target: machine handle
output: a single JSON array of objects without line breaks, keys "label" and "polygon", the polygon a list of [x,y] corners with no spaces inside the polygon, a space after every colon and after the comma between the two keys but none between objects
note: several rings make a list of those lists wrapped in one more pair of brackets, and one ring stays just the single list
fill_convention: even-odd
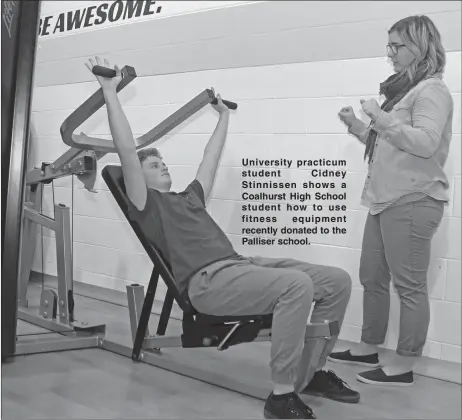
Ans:
[{"label": "machine handle", "polygon": [[107,78],[112,78],[116,76],[116,71],[113,69],[112,69],[98,65],[94,65],[92,69],[92,73],[98,76],[101,76]]},{"label": "machine handle", "polygon": [[[229,109],[233,110],[237,109],[237,104],[233,102],[226,100],[224,100],[222,99],[223,104],[227,106]],[[210,103],[215,105],[219,102],[217,101],[219,100],[215,99]]]}]

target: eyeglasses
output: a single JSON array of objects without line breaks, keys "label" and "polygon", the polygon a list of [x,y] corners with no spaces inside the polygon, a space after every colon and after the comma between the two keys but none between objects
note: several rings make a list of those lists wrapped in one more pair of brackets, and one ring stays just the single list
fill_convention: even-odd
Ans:
[{"label": "eyeglasses", "polygon": [[388,44],[387,43],[386,48],[388,54],[396,55],[398,52],[400,48],[406,46],[403,44]]}]

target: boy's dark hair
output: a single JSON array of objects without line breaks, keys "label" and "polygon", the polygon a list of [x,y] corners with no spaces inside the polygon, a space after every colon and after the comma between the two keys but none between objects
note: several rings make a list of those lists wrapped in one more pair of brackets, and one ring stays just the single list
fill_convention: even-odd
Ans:
[{"label": "boy's dark hair", "polygon": [[157,148],[148,148],[146,149],[142,149],[137,152],[137,154],[141,164],[142,164],[145,159],[150,156],[153,156],[158,157],[161,159],[163,158]]}]

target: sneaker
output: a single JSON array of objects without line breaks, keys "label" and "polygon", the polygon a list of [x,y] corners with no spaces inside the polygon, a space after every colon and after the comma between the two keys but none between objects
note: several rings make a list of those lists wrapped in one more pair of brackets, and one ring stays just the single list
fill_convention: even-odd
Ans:
[{"label": "sneaker", "polygon": [[322,371],[317,371],[308,385],[302,392],[304,394],[309,394],[309,395],[322,397],[341,402],[350,403],[358,403],[360,399],[360,394],[356,391],[352,390],[346,382],[341,379],[331,370],[327,371],[320,370]]},{"label": "sneaker", "polygon": [[351,354],[350,350],[347,351],[331,353],[327,359],[332,362],[351,364],[370,367],[379,367],[380,365],[378,357],[378,353],[367,355],[357,356]]},{"label": "sneaker", "polygon": [[357,380],[364,383],[369,384],[385,385],[402,386],[412,386],[414,383],[414,377],[412,371],[401,374],[395,375],[387,375],[381,368],[357,374]]},{"label": "sneaker", "polygon": [[264,415],[266,419],[317,419],[311,408],[304,403],[296,393],[288,393],[290,394],[278,395],[270,394],[266,401],[264,409]]}]

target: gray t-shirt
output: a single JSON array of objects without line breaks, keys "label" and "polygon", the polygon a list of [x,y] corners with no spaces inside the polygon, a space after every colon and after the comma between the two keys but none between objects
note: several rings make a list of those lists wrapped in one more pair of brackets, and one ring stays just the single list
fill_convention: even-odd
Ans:
[{"label": "gray t-shirt", "polygon": [[162,193],[153,189],[148,189],[146,207],[141,211],[137,210],[135,206],[129,205],[129,217],[138,223],[147,237],[170,266],[175,280],[181,293],[187,288],[188,281],[196,272],[214,262],[238,255],[226,235],[206,211],[204,194],[202,186],[195,178],[184,191],[179,193],[171,192]]}]

